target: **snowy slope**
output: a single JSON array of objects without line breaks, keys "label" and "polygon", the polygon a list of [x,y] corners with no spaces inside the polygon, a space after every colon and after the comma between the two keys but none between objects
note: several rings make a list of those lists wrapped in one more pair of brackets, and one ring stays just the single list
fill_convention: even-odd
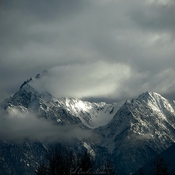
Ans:
[{"label": "snowy slope", "polygon": [[102,126],[110,122],[113,117],[119,108],[122,104],[122,101],[121,103],[107,104],[105,102],[97,103],[93,103],[77,99],[69,98],[65,98],[61,100],[58,100],[59,105],[66,110],[72,115],[78,117],[87,127],[92,128],[96,128],[100,126]]},{"label": "snowy slope", "polygon": [[78,124],[83,123],[86,127],[91,128],[96,128],[104,125],[108,123],[113,117],[119,108],[122,104],[122,102],[118,103],[110,104],[106,104],[105,102],[97,103],[93,103],[72,98],[68,98],[58,99],[55,98],[47,92],[42,92],[44,91],[39,92],[32,87],[32,79],[29,81],[24,81],[28,83],[23,83],[19,90],[11,97],[0,104],[0,108],[10,113],[16,112],[14,109],[18,109],[22,112],[32,112],[36,114],[41,117],[49,118],[61,124],[65,125],[74,124]]},{"label": "snowy slope", "polygon": [[102,145],[106,147],[112,153],[118,164],[119,168],[124,169],[124,167],[128,167],[128,173],[134,171],[135,167],[139,168],[143,164],[149,160],[155,155],[159,153],[168,148],[175,139],[175,104],[173,100],[168,100],[156,93],[152,92],[148,92],[141,94],[138,98],[131,100],[127,100],[124,104],[118,111],[110,123],[97,129],[98,133],[102,133],[103,138]]},{"label": "snowy slope", "polygon": [[137,98],[124,102],[109,104],[104,102],[98,103],[93,103],[74,98],[67,98],[57,99],[47,92],[38,90],[36,86],[41,76],[37,75],[36,78],[31,78],[23,83],[18,91],[11,97],[3,101],[0,105],[0,111],[12,115],[18,115],[17,111],[20,111],[24,113],[33,113],[39,117],[42,117],[54,121],[58,126],[73,125],[82,128],[95,131],[97,133],[102,136],[101,144],[95,146],[101,147],[100,149],[94,150],[95,145],[92,141],[84,140],[82,141],[82,145],[94,155],[96,155],[97,151],[102,154],[101,150],[107,150],[112,154],[113,160],[115,163],[119,173],[126,172],[128,173],[133,172],[142,166],[158,153],[159,153],[167,149],[175,140],[175,101],[169,100],[154,92],[146,92],[138,96]]},{"label": "snowy slope", "polygon": [[[4,100],[0,105],[0,112],[14,117],[18,117],[19,111],[23,114],[34,114],[39,117],[45,118],[54,122],[59,126],[71,125],[79,127],[88,130],[108,123],[115,114],[119,107],[117,103],[113,104],[99,103],[92,103],[76,99],[70,98],[57,99],[47,92],[41,91],[36,90],[32,85],[33,77],[23,83],[17,92],[13,96],[9,98]],[[0,174],[6,173],[7,174],[21,174],[21,170],[26,175],[33,173],[38,164],[45,155],[46,151],[43,143],[36,143],[28,140],[24,143],[10,143],[12,141],[0,140],[0,152],[2,153],[0,159],[0,167],[3,167],[2,172],[0,169]],[[108,155],[107,149],[101,147],[91,142],[93,141],[83,140],[81,143],[81,140],[76,142],[77,146],[81,149],[83,147],[89,151],[93,156],[100,157],[101,155],[106,156]],[[16,163],[11,162],[10,159],[15,160]],[[12,159],[9,155],[9,152],[12,156]],[[35,83],[38,79],[34,79]],[[29,117],[31,115],[26,115]],[[101,160],[100,158],[97,159]]]}]

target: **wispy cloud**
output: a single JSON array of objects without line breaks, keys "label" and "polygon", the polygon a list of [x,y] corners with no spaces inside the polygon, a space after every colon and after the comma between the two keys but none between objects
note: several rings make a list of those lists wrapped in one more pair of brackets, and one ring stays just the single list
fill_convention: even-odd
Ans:
[{"label": "wispy cloud", "polygon": [[57,142],[55,141],[64,142],[70,142],[74,140],[75,139],[99,139],[99,136],[95,134],[91,131],[82,129],[77,126],[71,125],[73,126],[60,126],[50,121],[43,118],[37,118],[35,114],[29,113],[20,112],[20,111],[14,108],[13,108],[9,114],[4,116],[0,118],[0,139],[2,139],[8,141],[20,142],[24,140],[24,139],[28,139],[32,141],[51,142]]},{"label": "wispy cloud", "polygon": [[50,92],[54,96],[58,98],[61,97],[75,97],[79,98],[92,97],[112,97],[115,92],[117,97],[121,91],[122,85],[130,78],[131,74],[131,70],[129,66],[123,64],[117,63],[108,63],[101,61],[102,62],[97,62],[89,64],[83,64],[85,65],[80,64],[64,66],[56,67],[53,68],[48,71],[48,75],[43,77],[39,80],[35,80],[30,83],[33,87],[39,90],[43,89]]}]

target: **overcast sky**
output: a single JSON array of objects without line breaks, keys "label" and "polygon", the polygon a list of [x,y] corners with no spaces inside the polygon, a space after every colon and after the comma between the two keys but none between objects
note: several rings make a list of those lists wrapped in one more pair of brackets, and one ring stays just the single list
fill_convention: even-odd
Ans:
[{"label": "overcast sky", "polygon": [[0,0],[0,7],[0,101],[16,92],[19,88],[23,81],[47,69],[49,73],[49,78],[45,79],[44,86],[48,88],[53,95],[57,97],[69,96],[94,100],[117,100],[135,97],[145,91],[155,91],[170,98],[175,98],[175,58],[175,0],[50,0],[17,0],[13,1],[9,0]]}]

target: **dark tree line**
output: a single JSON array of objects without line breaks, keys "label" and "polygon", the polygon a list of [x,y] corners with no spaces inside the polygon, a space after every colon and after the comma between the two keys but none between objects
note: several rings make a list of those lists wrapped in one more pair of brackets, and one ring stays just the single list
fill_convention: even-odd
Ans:
[{"label": "dark tree line", "polygon": [[59,145],[53,149],[53,148],[49,150],[46,156],[46,161],[40,164],[37,169],[35,173],[35,175],[96,175],[116,175],[114,167],[112,163],[109,159],[102,165],[97,165],[97,164],[92,156],[86,151],[80,154],[76,154],[75,151],[66,148]]},{"label": "dark tree line", "polygon": [[[105,163],[102,164],[98,164],[95,160],[87,151],[87,150],[80,154],[78,154],[74,151],[69,148],[65,148],[64,146],[58,145],[56,147],[49,149],[48,153],[47,153],[45,162],[42,162],[38,167],[35,173],[35,175],[116,175],[116,172],[114,167],[110,159],[107,159]],[[168,172],[168,168],[164,161],[164,159],[159,156],[158,155],[156,159],[153,163],[150,172],[145,172],[141,167],[135,175],[171,175],[175,175],[175,173],[171,174]]]},{"label": "dark tree line", "polygon": [[168,168],[164,161],[164,159],[158,155],[157,156],[155,160],[152,165],[151,170],[151,171],[147,173],[145,172],[144,172],[143,168],[140,168],[136,174],[134,175],[175,175],[175,173],[173,173],[173,174],[168,171]]}]

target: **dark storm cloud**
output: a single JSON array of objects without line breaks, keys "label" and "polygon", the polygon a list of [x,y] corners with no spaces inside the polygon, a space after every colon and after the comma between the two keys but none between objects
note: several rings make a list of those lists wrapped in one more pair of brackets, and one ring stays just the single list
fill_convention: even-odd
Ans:
[{"label": "dark storm cloud", "polygon": [[174,33],[175,29],[175,17],[174,19],[175,13],[175,2],[172,0],[168,1],[164,0],[166,1],[154,1],[150,4],[148,4],[145,6],[134,11],[132,11],[131,16],[134,22],[135,21],[141,28],[142,26],[142,30],[150,30],[158,32],[165,32],[169,31],[173,33]]},{"label": "dark storm cloud", "polygon": [[[58,27],[61,23],[65,23],[68,19],[68,21],[74,18],[81,8],[81,1],[76,1],[74,2],[70,0],[57,0],[59,1],[53,0],[52,2],[45,0],[34,1],[22,0],[18,0],[16,1],[2,1],[0,9],[1,15],[0,17],[1,21],[1,26],[0,30],[1,38],[1,43],[4,49],[9,46],[12,49],[18,47],[21,52],[23,48],[29,44],[33,43],[34,44],[39,43],[48,42],[54,38],[54,28]],[[58,25],[54,25],[55,22]],[[16,50],[11,50],[14,51]]]},{"label": "dark storm cloud", "polygon": [[[24,0],[18,0],[14,1],[6,0],[2,0],[1,3],[1,10],[6,12],[9,13],[15,12],[20,14],[27,15],[30,17],[36,18],[36,22],[38,20],[40,20],[48,22],[53,20],[56,18],[61,18],[63,14],[64,15],[67,17],[67,15],[73,15],[72,12],[75,12],[80,10],[81,5],[81,1],[79,0],[74,1],[74,2],[71,0],[52,0],[52,2],[51,2],[47,0],[40,0],[36,1],[30,0],[32,1]],[[21,18],[23,17],[25,16],[21,16]]]},{"label": "dark storm cloud", "polygon": [[[57,96],[61,96],[65,95],[72,96],[77,96],[81,98],[113,98],[113,99],[125,97],[127,98],[135,96],[144,91],[157,91],[164,94],[173,92],[174,82],[173,78],[175,61],[174,60],[175,51],[174,28],[175,24],[174,17],[174,2],[170,0],[146,0],[142,1],[138,0],[95,0],[82,1],[76,0],[55,1],[39,0],[40,1],[27,0],[23,1],[18,0],[16,1],[1,1],[0,12],[0,19],[1,23],[0,34],[1,39],[0,42],[1,59],[0,70],[0,100],[9,94],[15,92],[23,81],[46,69],[54,75],[51,82],[50,80],[44,84],[50,84],[54,82],[50,89]],[[56,85],[60,91],[56,90]]]},{"label": "dark storm cloud", "polygon": [[[1,36],[0,45],[1,56],[0,73],[0,80],[1,84],[0,91],[1,100],[6,97],[6,94],[10,94],[15,92],[18,88],[21,83],[28,78],[33,76],[41,70],[48,69],[56,64],[65,64],[67,58],[62,54],[61,59],[59,53],[59,49],[54,41],[55,35],[58,40],[62,34],[57,29],[62,22],[68,21],[72,19],[79,11],[81,6],[81,2],[79,1],[74,2],[69,0],[61,1],[63,0],[54,1],[53,0],[51,4],[50,1],[22,1],[18,0],[16,1],[1,1],[0,10],[1,15],[0,16],[1,25],[0,30],[0,38]],[[64,41],[60,38],[60,44]],[[56,25],[52,24],[56,22]]]}]

